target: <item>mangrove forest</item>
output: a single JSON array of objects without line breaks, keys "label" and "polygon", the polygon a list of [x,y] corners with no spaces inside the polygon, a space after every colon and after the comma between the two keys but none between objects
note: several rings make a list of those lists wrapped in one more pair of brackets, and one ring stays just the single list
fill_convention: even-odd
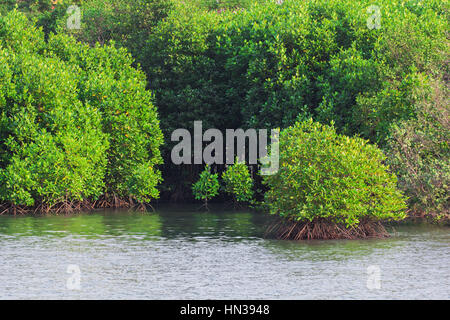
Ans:
[{"label": "mangrove forest", "polygon": [[[436,0],[128,0],[2,0],[0,4],[0,215],[66,214],[110,208],[131,208],[150,213],[163,204],[193,205],[207,216],[211,208],[243,209],[269,215],[265,237],[289,240],[377,238],[389,236],[384,224],[401,221],[425,221],[444,225],[449,223],[450,147],[449,97],[449,9],[447,1]],[[229,156],[230,150],[239,150],[239,145],[246,145],[242,152]],[[270,163],[275,170],[263,172],[264,164]],[[256,147],[262,140],[271,142],[266,148]],[[256,133],[265,133],[264,139],[256,139]],[[183,161],[173,161],[174,153]],[[194,127],[201,122],[202,132]],[[228,139],[231,132],[237,141]]]}]

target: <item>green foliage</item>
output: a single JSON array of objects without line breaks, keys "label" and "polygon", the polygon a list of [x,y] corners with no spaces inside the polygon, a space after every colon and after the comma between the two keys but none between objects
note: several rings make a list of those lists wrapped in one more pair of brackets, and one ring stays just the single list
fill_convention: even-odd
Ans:
[{"label": "green foliage", "polygon": [[58,59],[40,54],[35,51],[44,49],[43,34],[30,27],[25,17],[14,12],[0,21],[0,54],[2,81],[0,92],[0,108],[1,112],[0,125],[1,160],[0,171],[0,196],[2,200],[15,204],[28,205],[42,202],[51,204],[66,200],[80,200],[98,197],[103,191],[103,179],[106,169],[106,152],[109,146],[107,135],[101,131],[101,116],[91,105],[81,103],[78,98],[77,77],[77,70],[74,65],[67,65]]},{"label": "green foliage", "polygon": [[[1,101],[10,108],[26,104],[15,95],[21,71],[33,73],[25,60],[47,65],[62,79],[75,79],[73,85],[66,88],[70,92],[74,90],[77,102],[58,118],[72,117],[70,109],[81,103],[86,108],[98,109],[103,134],[107,136],[108,148],[104,184],[105,192],[123,195],[132,195],[141,201],[158,196],[156,185],[162,178],[154,166],[162,161],[159,150],[162,140],[153,100],[160,110],[161,126],[167,138],[177,128],[191,128],[194,120],[202,120],[204,128],[286,128],[299,119],[312,119],[325,124],[333,122],[337,132],[351,136],[357,134],[387,149],[392,167],[400,178],[400,186],[410,197],[410,204],[417,210],[433,211],[446,210],[447,163],[443,139],[429,128],[445,126],[429,119],[438,118],[429,107],[434,101],[430,91],[435,81],[448,81],[448,2],[439,0],[357,0],[285,0],[280,5],[274,0],[112,0],[63,0],[52,8],[51,0],[3,0],[0,4],[0,14],[6,14],[16,6],[41,27],[49,43],[42,41],[42,33],[26,30],[26,22],[1,19],[0,34],[3,59],[8,62],[0,68],[4,74]],[[165,180],[177,183],[183,178],[188,193],[197,171],[167,164]],[[71,3],[81,6],[82,30],[66,30],[66,9]],[[366,10],[372,5],[378,5],[381,15],[381,28],[370,29],[366,23],[373,13]],[[51,32],[67,33],[89,45],[91,49],[63,36],[50,36]],[[127,48],[134,60],[123,50],[107,44],[113,39],[116,45]],[[5,165],[12,159],[8,151],[2,151]],[[140,65],[147,76],[147,84],[143,73],[132,68],[131,64]],[[97,194],[98,187],[86,188],[87,193]],[[166,189],[179,191],[184,188],[171,186]],[[94,131],[98,120],[90,119]],[[29,202],[37,196],[22,196]],[[424,141],[426,146],[419,146],[414,141]],[[443,99],[448,98],[448,91],[442,91]],[[141,112],[138,105],[150,106]],[[50,78],[50,71],[39,76]],[[145,87],[155,93],[153,98]],[[168,151],[172,145],[167,144],[164,150]],[[34,159],[23,154],[22,159]],[[15,173],[22,172],[18,164]],[[399,150],[410,150],[405,155]],[[7,131],[2,139],[10,137]],[[8,121],[2,120],[6,129]],[[384,145],[389,136],[389,146]],[[12,114],[2,116],[10,119]]]},{"label": "green foliage", "polygon": [[0,5],[0,13],[1,15],[5,15],[10,11],[14,9],[15,3],[17,1],[13,0],[4,0]]},{"label": "green foliage", "polygon": [[393,128],[387,147],[388,162],[399,178],[399,186],[410,197],[409,202],[414,214],[428,214],[435,216],[446,215],[449,219],[449,197],[448,192],[450,185],[450,134],[448,88],[443,84],[434,84],[430,99],[425,99],[417,108],[418,118],[402,122]]},{"label": "green foliage", "polygon": [[253,180],[250,175],[250,173],[246,164],[242,162],[238,162],[236,158],[236,162],[228,167],[222,174],[222,178],[224,182],[225,192],[233,196],[236,202],[250,202],[253,197]]},{"label": "green foliage", "polygon": [[448,59],[447,40],[448,21],[446,4],[434,0],[425,2],[392,0],[378,1],[382,17],[380,29],[368,29],[367,20],[371,14],[366,10],[374,1],[310,0],[286,0],[281,6],[272,1],[261,1],[245,6],[240,10],[210,11],[190,2],[176,4],[176,8],[154,30],[142,55],[142,65],[151,80],[149,85],[155,92],[165,129],[169,131],[180,126],[187,127],[201,115],[206,126],[221,128],[251,127],[256,128],[286,127],[293,124],[300,113],[305,119],[311,116],[324,123],[334,121],[338,130],[350,135],[358,133],[374,142],[383,143],[393,122],[414,117],[414,104],[419,98],[415,93],[428,84],[428,77],[441,75],[445,72]]},{"label": "green foliage", "polygon": [[201,173],[198,181],[193,184],[192,189],[195,199],[199,200],[203,200],[206,206],[207,206],[208,201],[219,194],[219,189],[220,187],[218,179],[218,173],[212,174],[208,165],[207,165]]},{"label": "green foliage", "polygon": [[[110,147],[108,151],[108,168],[106,176],[107,192],[123,196],[131,195],[139,201],[148,201],[159,196],[156,186],[161,180],[161,174],[156,167],[162,160],[159,149],[163,139],[159,126],[157,111],[152,102],[152,94],[146,90],[145,74],[131,66],[133,60],[125,49],[115,49],[115,45],[91,48],[85,45],[78,44],[71,38],[62,35],[50,38],[49,45],[51,52],[66,61],[75,61],[82,69],[79,76],[80,98],[83,102],[88,103],[102,112],[102,118],[103,130],[110,136]],[[140,181],[141,188],[137,189],[134,181]],[[144,166],[148,172],[142,176]],[[135,185],[131,190],[130,185]]]},{"label": "green foliage", "polygon": [[[327,124],[333,121],[338,132],[351,136],[357,134],[383,147],[393,124],[416,117],[415,105],[424,98],[422,94],[433,79],[445,78],[448,71],[448,3],[437,0],[424,1],[382,0],[375,3],[370,0],[349,1],[335,0],[285,0],[280,6],[274,1],[255,1],[251,4],[242,3],[240,10],[218,10],[204,5],[207,1],[194,1],[176,2],[172,11],[153,30],[140,56],[140,63],[150,79],[149,88],[154,92],[161,114],[162,127],[167,137],[177,127],[192,129],[193,121],[201,119],[206,128],[287,128],[299,118],[306,119],[311,117],[316,121]],[[368,7],[375,4],[381,9],[381,28],[369,29],[366,23],[373,13],[367,11]],[[180,173],[174,174],[176,180]]]},{"label": "green foliage", "polygon": [[398,220],[404,218],[405,201],[401,193],[396,187],[397,179],[395,175],[388,172],[388,167],[383,164],[385,156],[377,147],[360,138],[350,138],[346,136],[337,134],[333,127],[327,126],[309,120],[302,122],[298,122],[293,126],[283,130],[280,135],[280,168],[276,174],[264,177],[264,182],[269,188],[265,198],[272,214],[278,214],[284,218],[301,221],[325,218],[337,223],[344,223],[348,226],[354,226],[363,220],[380,220],[389,219]]},{"label": "green foliage", "polygon": [[105,44],[113,40],[120,46],[127,48],[130,53],[139,61],[140,55],[148,37],[157,23],[161,20],[166,17],[172,5],[170,0],[116,0],[112,1],[108,0],[84,0],[81,6],[81,28],[78,30],[67,30],[66,24],[67,14],[58,19],[58,31],[68,33],[74,36],[79,40],[93,46],[97,43]]},{"label": "green foliage", "polygon": [[2,0],[2,2],[0,5],[0,13],[6,14],[16,8],[20,11],[22,11],[27,14],[35,14],[51,8],[51,0]]},{"label": "green foliage", "polygon": [[[189,6],[193,6],[199,9],[203,9],[213,11],[222,12],[226,10],[232,10],[232,11],[250,7],[254,1],[250,0],[186,0],[185,3],[188,3]],[[261,2],[263,1],[258,1]]]},{"label": "green foliage", "polygon": [[[225,75],[213,58],[207,53],[208,47],[209,30],[216,28],[221,22],[221,18],[207,11],[199,10],[186,5],[177,4],[177,9],[172,12],[169,18],[159,24],[150,36],[142,55],[146,59],[141,59],[142,66],[151,80],[148,84],[155,94],[163,123],[164,134],[168,137],[175,128],[192,128],[193,121],[201,119],[204,127],[221,129],[238,127],[239,123],[239,107],[233,99],[235,89],[227,84],[223,79]],[[225,94],[226,89],[229,93]]]},{"label": "green foliage", "polygon": [[38,203],[52,204],[63,201],[95,199],[104,193],[125,197],[131,196],[139,201],[148,201],[159,196],[156,186],[161,180],[161,175],[155,166],[162,162],[159,150],[162,140],[156,108],[152,104],[152,95],[146,90],[145,74],[131,67],[132,60],[125,50],[109,46],[90,48],[65,35],[50,36],[48,42],[44,41],[44,33],[34,28],[22,14],[14,11],[0,19],[0,145],[0,200],[19,205],[32,205]]},{"label": "green foliage", "polygon": [[69,5],[76,5],[81,6],[84,0],[56,0],[54,4],[52,0],[2,0],[0,7],[0,13],[5,15],[16,8],[19,11],[24,13],[28,17],[35,22],[35,25],[42,28],[47,37],[51,32],[55,33],[57,28],[57,21],[64,16]]}]

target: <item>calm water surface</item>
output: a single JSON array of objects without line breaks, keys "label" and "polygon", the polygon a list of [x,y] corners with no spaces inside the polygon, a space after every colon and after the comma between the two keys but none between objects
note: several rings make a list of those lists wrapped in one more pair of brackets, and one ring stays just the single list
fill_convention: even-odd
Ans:
[{"label": "calm water surface", "polygon": [[[317,241],[301,242],[266,240],[262,236],[268,217],[262,214],[243,212],[197,212],[191,209],[166,209],[153,213],[119,212],[102,212],[65,216],[25,217],[0,216],[0,299],[265,299],[450,299],[450,228],[422,226],[396,226],[391,239],[355,241]],[[77,291],[77,278],[81,287]]]}]

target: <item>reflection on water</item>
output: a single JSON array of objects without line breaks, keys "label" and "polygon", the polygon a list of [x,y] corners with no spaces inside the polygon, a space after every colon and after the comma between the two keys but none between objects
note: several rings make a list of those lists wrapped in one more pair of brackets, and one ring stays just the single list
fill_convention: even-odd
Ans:
[{"label": "reflection on water", "polygon": [[[401,226],[391,230],[394,236],[388,239],[352,241],[280,241],[263,239],[265,224],[271,219],[265,215],[247,212],[214,211],[206,213],[187,208],[172,207],[153,213],[118,211],[101,212],[64,216],[0,216],[0,298],[41,299],[218,299],[345,299],[450,299],[449,257],[450,229],[430,226]],[[380,269],[380,289],[368,289],[368,268],[373,265]],[[71,290],[68,281],[76,275],[67,272],[69,264],[79,266],[81,290]]]}]

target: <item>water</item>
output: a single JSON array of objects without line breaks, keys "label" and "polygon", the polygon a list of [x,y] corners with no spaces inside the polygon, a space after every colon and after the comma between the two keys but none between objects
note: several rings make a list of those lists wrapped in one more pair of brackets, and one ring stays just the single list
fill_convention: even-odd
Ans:
[{"label": "water", "polygon": [[302,242],[267,240],[262,237],[267,216],[248,212],[218,212],[203,213],[187,209],[167,208],[156,213],[112,212],[43,217],[21,216],[0,216],[0,299],[246,299],[450,299],[450,229],[445,227],[421,226],[396,226],[394,237],[387,239],[352,241],[316,241]]}]

